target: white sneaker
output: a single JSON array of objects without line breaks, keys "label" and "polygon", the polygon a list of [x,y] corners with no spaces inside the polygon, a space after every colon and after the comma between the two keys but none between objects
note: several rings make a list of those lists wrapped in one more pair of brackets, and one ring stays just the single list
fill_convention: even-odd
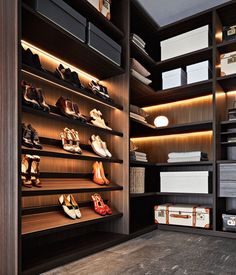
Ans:
[{"label": "white sneaker", "polygon": [[112,155],[108,149],[107,148],[106,142],[102,141],[100,137],[101,136],[96,136],[96,140],[99,141],[102,147],[105,152],[107,157],[111,158],[112,156]]},{"label": "white sneaker", "polygon": [[101,157],[107,157],[107,155],[105,151],[102,146],[101,142],[96,139],[95,135],[92,135],[89,141],[90,144],[94,152]]},{"label": "white sneaker", "polygon": [[61,195],[58,200],[59,200],[60,205],[62,206],[63,210],[67,216],[68,216],[73,219],[76,219],[76,214],[74,208],[70,202],[68,200],[65,195]]},{"label": "white sneaker", "polygon": [[82,217],[79,207],[77,203],[72,195],[68,195],[67,198],[68,201],[70,202],[74,209],[76,216],[76,217],[80,219]]}]

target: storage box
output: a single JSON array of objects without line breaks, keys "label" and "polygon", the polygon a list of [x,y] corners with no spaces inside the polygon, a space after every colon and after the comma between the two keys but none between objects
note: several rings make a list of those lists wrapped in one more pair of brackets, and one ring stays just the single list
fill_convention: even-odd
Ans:
[{"label": "storage box", "polygon": [[236,147],[232,145],[233,146],[228,146],[227,149],[227,160],[236,160]]},{"label": "storage box", "polygon": [[89,21],[88,30],[88,45],[95,50],[112,61],[113,62],[120,66],[121,64],[121,53],[122,49],[120,45],[119,45],[104,33],[94,25],[90,22]]},{"label": "storage box", "polygon": [[130,170],[130,193],[144,193],[145,191],[145,168],[141,167],[131,167]]},{"label": "storage box", "polygon": [[[31,1],[27,1],[36,11],[54,23],[62,28],[66,31],[80,40],[80,41],[85,42],[86,38],[86,26],[87,22],[86,19],[77,12],[63,1],[61,0],[35,0]],[[56,44],[55,47],[57,46]]]},{"label": "storage box", "polygon": [[236,230],[236,210],[230,210],[232,211],[228,211],[226,214],[222,214],[223,227],[223,231],[230,231],[235,232]]},{"label": "storage box", "polygon": [[224,41],[228,41],[236,39],[236,25],[231,25],[233,26],[224,26],[223,29],[223,39]]},{"label": "storage box", "polygon": [[209,171],[193,171],[189,172],[160,172],[160,192],[177,193],[195,193],[208,194],[209,192]]},{"label": "storage box", "polygon": [[210,71],[209,62],[209,61],[205,61],[197,63],[187,66],[187,84],[189,84],[201,81],[209,80]]},{"label": "storage box", "polygon": [[186,76],[186,72],[184,71],[180,68],[174,70],[172,70],[165,72],[162,73],[162,89],[168,89],[176,87],[183,85],[185,85],[187,82]]},{"label": "storage box", "polygon": [[232,163],[228,164],[220,164],[219,167],[219,186],[218,188],[220,197],[236,197],[236,163]]},{"label": "storage box", "polygon": [[205,48],[209,46],[209,27],[210,26],[206,25],[204,26],[196,29],[168,39],[161,41],[161,61],[171,58],[192,52]]},{"label": "storage box", "polygon": [[192,205],[184,204],[162,204],[164,205],[155,206],[155,223],[160,224],[164,224],[177,225],[194,227],[209,228],[210,228],[210,208],[203,206]]},{"label": "storage box", "polygon": [[221,58],[221,76],[225,76],[229,75],[234,74],[236,73],[236,51],[232,52],[231,52],[224,54],[222,54],[220,58]]},{"label": "storage box", "polygon": [[[228,112],[228,119],[231,120],[236,120],[236,108],[232,108],[234,109],[229,109]],[[235,103],[234,104],[235,106]]]},{"label": "storage box", "polygon": [[109,20],[110,20],[111,16],[110,8],[111,2],[111,0],[89,0],[87,1],[91,4],[101,13]]}]

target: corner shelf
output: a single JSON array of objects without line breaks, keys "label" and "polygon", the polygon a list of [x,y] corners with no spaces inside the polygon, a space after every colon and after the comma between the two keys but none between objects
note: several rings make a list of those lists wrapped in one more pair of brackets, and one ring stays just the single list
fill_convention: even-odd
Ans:
[{"label": "corner shelf", "polygon": [[130,193],[130,197],[133,198],[148,197],[152,196],[156,196],[156,192],[147,192],[143,193]]},{"label": "corner shelf", "polygon": [[78,193],[103,192],[108,191],[112,191],[123,190],[123,187],[116,184],[111,183],[108,185],[98,185],[94,183],[91,179],[85,178],[60,178],[62,177],[54,178],[41,178],[41,176],[40,175],[40,180],[42,184],[42,188],[32,187],[33,188],[22,187],[22,195],[23,197],[28,196],[38,196],[49,195],[71,193],[69,194]]},{"label": "corner shelf", "polygon": [[[28,6],[22,3],[23,10],[22,11],[22,39],[44,50],[49,52],[57,57],[63,57],[64,60],[73,65],[90,74],[95,76],[101,80],[117,75],[124,73],[124,69],[97,52],[90,47],[73,36],[68,32],[64,30],[43,16],[38,13]],[[37,30],[37,37],[35,34],[35,30]],[[30,25],[30,28],[26,27]]]},{"label": "corner shelf", "polygon": [[208,60],[212,60],[212,53],[213,47],[211,46],[206,48],[189,53],[172,58],[155,63],[158,70],[163,72],[166,71],[179,67],[183,67],[184,66],[189,65],[203,61]]},{"label": "corner shelf", "polygon": [[89,123],[86,123],[82,122],[79,120],[72,119],[68,117],[62,115],[58,109],[54,106],[50,105],[50,113],[45,112],[41,110],[35,109],[31,107],[26,106],[22,106],[22,111],[25,112],[42,116],[47,117],[51,119],[63,121],[68,123],[72,123],[76,125],[85,127],[97,132],[104,133],[121,137],[123,137],[123,133],[116,131],[102,128]]},{"label": "corner shelf", "polygon": [[59,231],[68,229],[73,228],[78,228],[84,226],[91,225],[115,219],[122,217],[122,213],[119,212],[113,209],[111,210],[113,211],[112,215],[102,216],[98,215],[92,208],[88,207],[81,207],[80,210],[83,218],[74,220],[68,217],[61,211],[53,211],[40,213],[36,214],[24,215],[22,217],[22,237],[25,238],[40,236],[51,233],[51,234]]},{"label": "corner shelf", "polygon": [[114,24],[99,12],[98,11],[95,7],[86,0],[77,0],[73,1],[68,0],[64,1],[69,5],[73,7],[73,8],[84,16],[88,21],[92,22],[96,25],[97,25],[112,38],[118,40],[122,40],[120,39],[124,38],[124,33]]},{"label": "corner shelf", "polygon": [[236,50],[236,40],[231,40],[229,41],[224,41],[221,43],[217,45],[217,47],[218,51],[222,54],[229,52],[234,51]]},{"label": "corner shelf", "polygon": [[141,166],[148,167],[154,167],[157,165],[154,163],[146,162],[138,161],[130,160],[130,166],[133,167],[137,167]]},{"label": "corner shelf", "polygon": [[66,90],[78,95],[86,98],[104,105],[111,108],[115,108],[121,110],[123,110],[123,106],[114,102],[110,102],[84,89],[80,89],[75,87],[71,84],[65,81],[61,80],[57,78],[50,72],[44,72],[28,66],[23,64],[22,68],[22,72],[25,74],[30,75],[30,76],[50,83],[58,87]]},{"label": "corner shelf", "polygon": [[169,135],[186,133],[197,132],[212,130],[213,124],[213,122],[209,120],[210,121],[197,122],[182,124],[160,128],[156,128],[146,127],[142,124],[135,121],[133,124],[133,127],[131,127],[131,137],[134,138],[141,137],[158,136]]}]

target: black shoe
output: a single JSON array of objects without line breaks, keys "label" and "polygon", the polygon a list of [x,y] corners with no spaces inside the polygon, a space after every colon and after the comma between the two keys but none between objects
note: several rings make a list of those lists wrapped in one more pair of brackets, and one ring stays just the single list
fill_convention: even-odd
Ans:
[{"label": "black shoe", "polygon": [[61,79],[65,81],[70,83],[72,82],[71,71],[69,68],[65,69],[61,63],[56,70],[55,73],[56,76]]},{"label": "black shoe", "polygon": [[47,105],[45,97],[41,88],[36,88],[36,91],[37,101],[42,109],[44,110],[42,111],[50,112],[50,108],[48,104]]},{"label": "black shoe", "polygon": [[79,77],[77,73],[73,71],[71,74],[71,81],[74,86],[79,88],[83,88],[83,86],[81,84]]},{"label": "black shoe", "polygon": [[37,69],[42,71],[46,71],[45,70],[42,66],[40,62],[39,56],[37,54],[33,54],[31,50],[28,48],[26,51],[21,45],[22,53],[22,61],[24,64]]},{"label": "black shoe", "polygon": [[22,145],[26,146],[27,147],[32,148],[34,145],[31,139],[31,131],[23,122],[22,125]]},{"label": "black shoe", "polygon": [[27,127],[30,131],[31,135],[31,139],[33,146],[34,147],[38,149],[42,149],[42,145],[40,143],[39,137],[37,131],[33,128],[31,124],[30,123]]}]

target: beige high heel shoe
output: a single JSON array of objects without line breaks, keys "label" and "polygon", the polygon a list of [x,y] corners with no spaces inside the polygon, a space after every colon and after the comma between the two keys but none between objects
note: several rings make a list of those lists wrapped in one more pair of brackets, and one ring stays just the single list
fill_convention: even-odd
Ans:
[{"label": "beige high heel shoe", "polygon": [[82,154],[82,151],[79,145],[80,144],[80,140],[79,136],[78,131],[76,131],[73,129],[71,130],[70,131],[73,137],[73,140],[75,144],[73,145],[74,149],[75,152],[79,154]]}]

